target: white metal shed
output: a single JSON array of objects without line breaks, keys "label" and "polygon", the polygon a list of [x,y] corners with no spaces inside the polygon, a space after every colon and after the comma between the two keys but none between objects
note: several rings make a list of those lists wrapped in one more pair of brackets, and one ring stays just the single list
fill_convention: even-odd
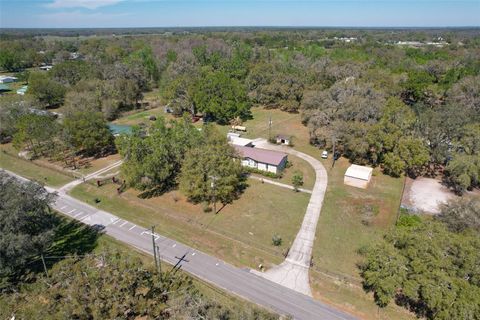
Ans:
[{"label": "white metal shed", "polygon": [[362,188],[367,188],[368,184],[371,179],[373,169],[369,167],[352,164],[345,173],[344,178],[344,184],[355,187]]}]

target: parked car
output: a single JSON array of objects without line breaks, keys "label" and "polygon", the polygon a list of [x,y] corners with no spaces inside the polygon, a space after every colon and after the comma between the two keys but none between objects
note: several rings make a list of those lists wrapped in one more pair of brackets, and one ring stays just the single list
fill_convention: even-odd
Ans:
[{"label": "parked car", "polygon": [[327,159],[328,157],[328,152],[325,150],[324,150],[321,155],[321,156],[323,159]]}]

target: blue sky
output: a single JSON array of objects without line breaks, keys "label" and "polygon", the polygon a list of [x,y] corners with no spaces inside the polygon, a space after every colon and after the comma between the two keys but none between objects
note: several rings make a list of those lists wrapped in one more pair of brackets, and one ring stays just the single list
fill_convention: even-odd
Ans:
[{"label": "blue sky", "polygon": [[406,26],[480,26],[480,0],[347,0],[298,0],[247,0],[243,1],[235,0],[193,0],[187,1],[179,0],[20,0],[0,0],[0,27],[59,27],[147,27],[216,26],[370,26],[376,27],[389,26],[393,27]]}]

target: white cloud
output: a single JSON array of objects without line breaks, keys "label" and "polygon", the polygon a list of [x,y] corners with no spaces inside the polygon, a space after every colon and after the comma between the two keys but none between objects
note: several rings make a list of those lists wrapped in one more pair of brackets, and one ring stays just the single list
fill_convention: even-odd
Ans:
[{"label": "white cloud", "polygon": [[58,12],[38,15],[38,23],[45,27],[59,27],[57,26],[76,28],[99,27],[121,27],[125,26],[125,19],[130,15],[126,13],[114,14],[95,12],[81,12],[76,10],[69,12]]},{"label": "white cloud", "polygon": [[101,7],[113,5],[124,0],[53,0],[52,3],[47,4],[47,7],[56,9],[63,8],[84,8],[93,10]]}]

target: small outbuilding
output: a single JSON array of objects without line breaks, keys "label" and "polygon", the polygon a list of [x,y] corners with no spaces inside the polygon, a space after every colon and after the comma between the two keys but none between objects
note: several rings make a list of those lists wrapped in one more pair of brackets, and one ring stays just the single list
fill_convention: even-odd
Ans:
[{"label": "small outbuilding", "polygon": [[291,145],[292,139],[292,137],[291,136],[279,134],[279,135],[276,136],[276,143],[278,144],[287,145],[287,146]]},{"label": "small outbuilding", "polygon": [[28,86],[26,85],[24,86],[23,86],[16,91],[17,94],[21,95],[25,95],[26,91],[28,90]]},{"label": "small outbuilding", "polygon": [[248,147],[253,147],[253,140],[239,137],[231,136],[228,137],[228,141],[231,145],[235,146]]},{"label": "small outbuilding", "polygon": [[369,167],[352,164],[347,170],[344,176],[344,184],[355,187],[360,188],[366,189],[367,188],[372,176],[373,169]]}]

